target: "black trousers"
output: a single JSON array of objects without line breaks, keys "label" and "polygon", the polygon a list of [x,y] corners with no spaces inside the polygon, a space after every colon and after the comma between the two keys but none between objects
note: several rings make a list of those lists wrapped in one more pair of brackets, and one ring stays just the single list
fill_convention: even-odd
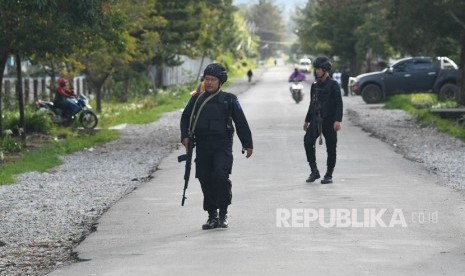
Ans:
[{"label": "black trousers", "polygon": [[[337,132],[333,128],[334,120],[330,120],[324,119],[322,123],[322,133],[325,141],[327,154],[327,168],[335,168],[336,160]],[[316,163],[315,148],[316,141],[318,138],[318,127],[316,122],[312,122],[309,126],[304,137],[304,145],[306,153],[307,161],[310,163]]]},{"label": "black trousers", "polygon": [[196,177],[199,179],[204,197],[203,208],[207,211],[211,211],[224,208],[231,204],[232,196],[232,184],[229,178],[232,168],[233,163],[232,146],[232,141],[223,141],[208,141],[208,143],[198,141],[196,149]]}]

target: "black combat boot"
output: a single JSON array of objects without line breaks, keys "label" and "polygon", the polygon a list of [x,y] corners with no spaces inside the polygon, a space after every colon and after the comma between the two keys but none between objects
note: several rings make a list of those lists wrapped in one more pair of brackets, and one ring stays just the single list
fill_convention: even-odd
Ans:
[{"label": "black combat boot", "polygon": [[229,224],[227,217],[227,207],[225,208],[220,208],[219,218],[218,227],[219,228],[228,228],[228,224]]},{"label": "black combat boot", "polygon": [[311,173],[310,175],[306,181],[307,182],[311,183],[315,181],[315,180],[320,178],[320,175],[318,170],[317,165],[316,163],[309,163],[311,169]]},{"label": "black combat boot", "polygon": [[215,211],[208,211],[209,215],[209,217],[206,223],[202,225],[202,229],[204,230],[213,229],[218,227],[218,214],[217,210],[213,210]]},{"label": "black combat boot", "polygon": [[332,179],[332,175],[334,168],[328,168],[326,174],[325,174],[323,179],[321,180],[321,184],[329,184],[333,183]]}]

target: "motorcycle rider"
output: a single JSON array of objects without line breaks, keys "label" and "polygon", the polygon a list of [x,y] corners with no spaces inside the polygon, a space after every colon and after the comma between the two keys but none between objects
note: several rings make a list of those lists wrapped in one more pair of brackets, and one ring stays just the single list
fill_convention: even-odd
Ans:
[{"label": "motorcycle rider", "polygon": [[337,131],[341,130],[341,124],[343,113],[343,106],[341,92],[338,83],[329,76],[331,65],[330,59],[326,57],[318,57],[313,63],[315,79],[311,86],[311,99],[303,128],[305,132],[304,141],[304,145],[307,159],[311,169],[311,173],[306,182],[313,182],[320,177],[316,162],[315,151],[315,143],[318,137],[320,137],[319,145],[322,145],[321,133],[325,137],[325,141],[327,152],[327,170],[321,183],[326,184],[332,183],[332,175],[335,167],[336,161]]},{"label": "motorcycle rider", "polygon": [[79,106],[75,103],[69,100],[71,98],[75,98],[76,96],[72,90],[70,86],[68,81],[64,78],[60,78],[58,82],[58,86],[56,87],[55,94],[53,102],[55,107],[61,108],[62,113],[61,115],[63,119],[68,120],[75,114],[78,109],[79,111]]},{"label": "motorcycle rider", "polygon": [[293,73],[289,76],[288,82],[292,82],[296,80],[300,82],[304,81],[306,80],[306,76],[297,69],[299,68],[295,68]]}]

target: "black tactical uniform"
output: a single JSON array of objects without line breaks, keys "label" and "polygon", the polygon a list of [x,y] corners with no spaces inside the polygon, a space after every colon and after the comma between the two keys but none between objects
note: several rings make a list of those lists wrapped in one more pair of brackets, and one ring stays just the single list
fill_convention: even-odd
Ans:
[{"label": "black tactical uniform", "polygon": [[[336,162],[337,133],[333,127],[336,121],[341,122],[343,114],[343,106],[340,88],[337,82],[328,76],[324,81],[318,80],[313,83],[311,87],[311,100],[305,121],[310,124],[306,131],[304,138],[304,144],[307,158],[312,172],[306,182],[312,182],[320,177],[316,162],[315,151],[315,143],[317,139],[323,135],[325,139],[327,154],[327,170],[325,177],[322,181],[323,184],[332,183],[332,175]],[[328,73],[332,67],[327,58],[317,58],[313,65],[316,68],[321,68]]]},{"label": "black tactical uniform", "polygon": [[[204,197],[203,207],[209,214],[209,220],[203,225],[203,229],[209,229],[219,227],[227,227],[226,215],[228,206],[231,204],[232,194],[231,190],[232,186],[229,177],[231,173],[233,162],[232,146],[233,144],[233,136],[235,131],[232,121],[236,127],[238,136],[244,149],[252,149],[253,145],[251,132],[244,114],[236,96],[230,93],[221,91],[221,89],[214,93],[195,93],[188,103],[183,112],[181,120],[181,140],[187,137],[190,125],[191,117],[194,113],[192,121],[198,120],[194,130],[194,134],[196,149],[196,178],[199,179]],[[210,72],[208,66],[205,71],[204,76],[208,74],[215,76],[215,71]],[[201,106],[211,95],[213,95],[202,108],[199,114],[198,112]]]}]

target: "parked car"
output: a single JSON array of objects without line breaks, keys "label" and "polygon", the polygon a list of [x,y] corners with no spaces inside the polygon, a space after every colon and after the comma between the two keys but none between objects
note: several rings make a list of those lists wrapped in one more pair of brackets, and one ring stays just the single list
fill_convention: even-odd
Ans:
[{"label": "parked car", "polygon": [[406,93],[429,92],[438,93],[439,99],[444,100],[453,100],[459,89],[457,85],[458,69],[457,65],[450,59],[446,57],[439,57],[435,58],[427,57],[412,57],[399,60],[392,65],[382,71],[363,74],[359,75],[353,79],[351,79],[350,88],[353,93],[357,95],[361,95],[364,101],[369,104],[382,102],[388,96],[394,94]]},{"label": "parked car", "polygon": [[305,72],[303,73],[310,72],[311,64],[311,60],[307,58],[304,58],[300,59],[298,64],[297,67],[300,72]]}]

